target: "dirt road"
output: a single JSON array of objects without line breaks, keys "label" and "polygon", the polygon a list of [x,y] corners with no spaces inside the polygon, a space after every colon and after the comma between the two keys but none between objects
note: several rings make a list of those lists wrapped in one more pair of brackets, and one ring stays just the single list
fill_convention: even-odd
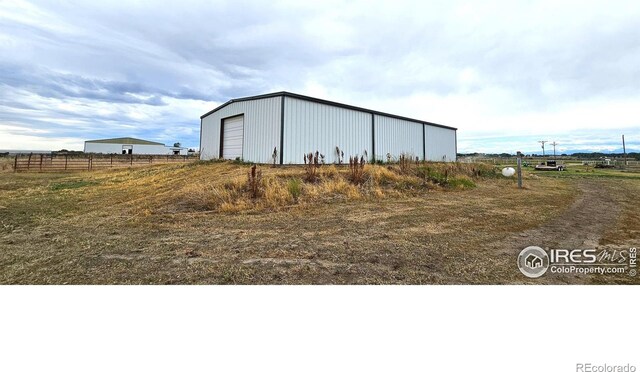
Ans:
[{"label": "dirt road", "polygon": [[[491,246],[496,255],[508,255],[514,263],[521,249],[529,246],[537,246],[547,249],[592,249],[625,250],[632,247],[640,247],[638,240],[628,240],[621,244],[612,244],[606,236],[615,235],[616,226],[620,220],[624,204],[631,195],[625,194],[625,189],[615,182],[589,179],[574,183],[580,192],[573,204],[557,217],[537,227],[513,234]],[[544,277],[531,282],[558,283],[588,283],[599,282],[594,276],[558,274],[547,272]],[[534,209],[530,213],[537,213]]]}]

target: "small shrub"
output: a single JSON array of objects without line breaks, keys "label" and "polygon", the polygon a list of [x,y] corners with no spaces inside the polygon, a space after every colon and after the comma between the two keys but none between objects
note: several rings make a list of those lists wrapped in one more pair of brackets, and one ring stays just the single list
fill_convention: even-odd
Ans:
[{"label": "small shrub", "polygon": [[272,155],[271,154],[273,167],[274,168],[276,167],[277,157],[278,159],[278,154],[277,147],[274,147],[274,149]]},{"label": "small shrub", "polygon": [[364,155],[360,157],[356,156],[354,157],[350,157],[349,162],[349,177],[351,181],[355,184],[362,184],[365,180],[365,174],[364,169],[366,162]]},{"label": "small shrub", "polygon": [[305,171],[305,180],[311,183],[315,183],[318,179],[319,168],[321,167],[324,161],[324,155],[320,154],[317,150],[315,153],[310,152],[310,153],[304,155]]},{"label": "small shrub", "polygon": [[344,161],[344,152],[337,146],[336,145],[335,152],[336,157],[339,165],[343,163]]},{"label": "small shrub", "polygon": [[404,174],[409,174],[411,167],[412,157],[406,155],[406,154],[402,153],[399,158],[399,162],[398,163],[400,168],[400,172]]},{"label": "small shrub", "polygon": [[300,179],[296,178],[291,178],[287,183],[287,189],[289,193],[292,197],[295,203],[296,202],[297,203],[302,190],[302,183]]},{"label": "small shrub", "polygon": [[440,172],[427,166],[416,167],[416,175],[424,181],[433,183],[442,186],[446,186],[448,183],[449,174],[447,169],[444,170],[444,172]]},{"label": "small shrub", "polygon": [[453,178],[448,181],[448,186],[452,188],[464,189],[468,189],[475,188],[476,184],[470,179],[463,176],[464,177],[459,177]]},{"label": "small shrub", "polygon": [[252,198],[256,198],[260,196],[262,187],[262,170],[257,170],[257,166],[253,165],[248,173],[247,186]]}]

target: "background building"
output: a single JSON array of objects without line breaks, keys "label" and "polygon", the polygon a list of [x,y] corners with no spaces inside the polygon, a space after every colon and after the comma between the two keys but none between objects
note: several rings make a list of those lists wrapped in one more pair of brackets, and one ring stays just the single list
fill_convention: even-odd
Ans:
[{"label": "background building", "polygon": [[234,99],[201,116],[200,157],[204,160],[220,158],[231,159],[239,158],[248,161],[260,163],[272,162],[274,147],[278,152],[278,164],[303,164],[303,154],[314,151],[324,154],[327,163],[338,162],[337,146],[347,161],[350,156],[367,154],[368,159],[386,160],[389,153],[395,160],[403,153],[431,161],[456,161],[456,128],[306,96],[285,92],[270,94]]},{"label": "background building", "polygon": [[162,143],[128,137],[123,138],[103,139],[85,141],[84,148],[85,153],[121,154],[157,155],[187,155],[188,149],[184,147],[178,147],[174,146],[170,147]]}]

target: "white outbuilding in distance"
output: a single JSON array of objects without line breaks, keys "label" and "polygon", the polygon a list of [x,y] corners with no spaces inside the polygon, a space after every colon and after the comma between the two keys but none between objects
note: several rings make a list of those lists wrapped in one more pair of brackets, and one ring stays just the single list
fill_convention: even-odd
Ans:
[{"label": "white outbuilding in distance", "polygon": [[366,155],[368,159],[386,161],[389,154],[395,160],[402,154],[429,161],[455,161],[457,149],[457,129],[434,123],[287,92],[279,92],[269,94],[233,99],[201,116],[200,147],[201,160],[220,159],[238,159],[258,163],[271,163],[274,147],[278,152],[277,164],[301,164],[305,153],[318,151],[325,155],[326,163],[338,163],[337,147],[345,157]]},{"label": "white outbuilding in distance", "polygon": [[129,137],[119,138],[92,140],[85,141],[84,146],[84,153],[118,154],[155,155],[188,155],[188,148],[182,147],[166,146],[162,143],[150,141]]}]

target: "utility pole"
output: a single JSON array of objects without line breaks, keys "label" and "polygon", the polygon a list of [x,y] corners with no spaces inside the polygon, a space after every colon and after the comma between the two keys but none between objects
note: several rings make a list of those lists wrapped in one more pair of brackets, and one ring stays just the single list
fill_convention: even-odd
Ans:
[{"label": "utility pole", "polygon": [[545,143],[549,142],[550,141],[542,140],[544,141],[539,141],[537,142],[541,143],[543,152],[543,158],[545,155]]},{"label": "utility pole", "polygon": [[560,145],[554,141],[554,142],[551,143],[552,147],[553,145],[553,152],[554,160],[556,160],[556,146]]},{"label": "utility pole", "polygon": [[627,165],[627,159],[626,150],[625,141],[625,137],[623,134],[622,137],[623,150],[624,156],[624,162],[625,168]]}]

